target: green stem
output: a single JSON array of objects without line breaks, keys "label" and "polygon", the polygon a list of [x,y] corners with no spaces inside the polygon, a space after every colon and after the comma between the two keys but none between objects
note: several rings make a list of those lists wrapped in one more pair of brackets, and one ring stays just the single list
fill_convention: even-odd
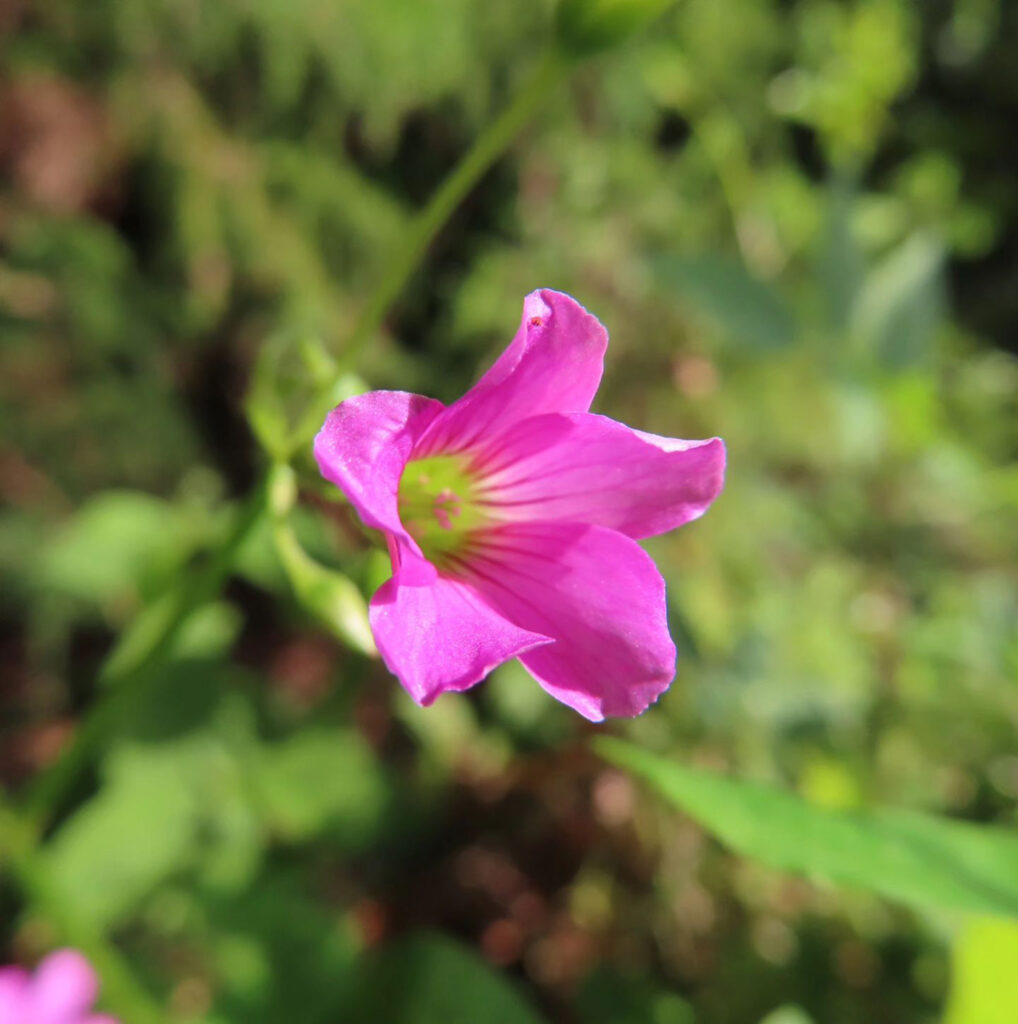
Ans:
[{"label": "green stem", "polygon": [[[400,248],[388,266],[388,270],[363,307],[338,361],[337,374],[354,369],[363,350],[377,333],[386,315],[422,261],[435,237],[473,187],[510,145],[554,88],[576,65],[557,50],[550,50],[540,62],[527,83],[505,110],[490,123],[413,221]],[[292,438],[291,451],[300,451],[310,443],[331,407],[315,400]]]},{"label": "green stem", "polygon": [[127,1024],[165,1024],[165,1016],[148,992],[137,983],[130,969],[114,946],[108,943],[97,931],[78,919],[54,891],[46,872],[35,852],[36,830],[11,808],[4,796],[0,793],[0,866],[7,867],[31,902],[60,937],[60,941],[69,944],[85,955],[102,979],[102,1002]]},{"label": "green stem", "polygon": [[540,63],[527,84],[517,95],[512,103],[482,132],[468,152],[431,198],[425,208],[417,215],[402,246],[362,311],[341,357],[340,369],[349,369],[355,364],[361,350],[377,331],[385,316],[422,260],[435,236],[469,192],[512,142],[570,66],[556,51],[551,51]]}]

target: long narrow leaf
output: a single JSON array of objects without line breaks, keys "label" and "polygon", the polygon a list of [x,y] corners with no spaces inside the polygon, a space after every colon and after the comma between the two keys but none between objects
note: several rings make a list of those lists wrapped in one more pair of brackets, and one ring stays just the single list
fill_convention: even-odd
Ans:
[{"label": "long narrow leaf", "polygon": [[898,811],[839,811],[818,807],[773,787],[723,777],[666,760],[617,740],[601,738],[595,744],[603,757],[650,782],[661,794],[739,852],[775,868],[826,878],[832,882],[864,888],[904,903],[996,915],[1018,916],[1018,834],[1001,829],[957,822],[917,813]]}]

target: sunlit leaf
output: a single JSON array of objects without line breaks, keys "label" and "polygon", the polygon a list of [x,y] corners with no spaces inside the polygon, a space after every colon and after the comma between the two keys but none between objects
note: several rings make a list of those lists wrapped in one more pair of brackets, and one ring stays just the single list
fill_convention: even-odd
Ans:
[{"label": "sunlit leaf", "polygon": [[192,660],[173,663],[156,675],[132,683],[131,700],[121,703],[116,721],[118,738],[100,763],[100,785],[95,795],[80,805],[45,846],[42,857],[64,902],[91,923],[106,927],[124,922],[160,884],[183,873],[196,871],[208,884],[228,889],[246,884],[259,863],[265,832],[251,795],[247,759],[257,743],[252,706],[227,684],[244,674],[216,663]]},{"label": "sunlit leaf", "polygon": [[1001,919],[979,918],[969,922],[956,940],[952,956],[953,972],[951,992],[945,1017],[945,1024],[1012,1024],[1018,1020],[1018,983],[1015,976],[1015,968],[1018,963],[1018,924]]},{"label": "sunlit leaf", "polygon": [[798,1006],[790,1005],[780,1007],[770,1013],[760,1021],[760,1024],[814,1024],[813,1018]]},{"label": "sunlit leaf", "polygon": [[719,776],[653,755],[621,741],[604,738],[597,741],[597,748],[608,760],[645,778],[665,797],[741,853],[778,869],[798,872],[872,890],[884,896],[917,906],[937,906],[955,910],[1018,916],[1018,834],[909,812],[884,810],[849,812],[820,808],[773,787]]}]

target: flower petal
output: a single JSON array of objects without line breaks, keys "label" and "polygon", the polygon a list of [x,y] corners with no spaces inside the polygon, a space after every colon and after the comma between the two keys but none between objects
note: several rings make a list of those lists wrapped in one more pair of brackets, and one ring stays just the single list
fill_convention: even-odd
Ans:
[{"label": "flower petal", "polygon": [[376,643],[386,665],[419,704],[427,705],[444,692],[465,690],[484,678],[493,668],[550,640],[547,636],[517,626],[489,607],[468,584],[442,576],[431,564],[404,546],[400,552],[398,568],[394,576],[379,588],[370,603],[370,620]]},{"label": "flower petal", "polygon": [[330,412],[314,443],[314,453],[322,475],[341,489],[354,507],[365,524],[408,539],[399,518],[397,495],[400,478],[417,440],[444,407],[440,402],[407,392],[375,391],[348,399]]},{"label": "flower petal", "polygon": [[632,539],[604,527],[566,523],[511,523],[489,530],[463,568],[464,575],[491,607],[522,628],[554,637],[555,643],[525,653],[520,661],[549,693],[594,722],[609,716],[634,716],[644,711],[668,686],[673,678],[676,653],[667,629],[664,581],[650,557]]},{"label": "flower petal", "polygon": [[90,1009],[98,993],[98,980],[92,967],[80,953],[70,949],[53,952],[43,960],[34,974],[32,986],[32,1007],[35,1013],[34,1024],[77,1024],[78,1017]]},{"label": "flower petal", "polygon": [[29,973],[20,967],[0,967],[0,1024],[10,1024],[28,1018],[31,982]]},{"label": "flower petal", "polygon": [[667,438],[638,431],[603,416],[581,413],[568,415],[552,414],[530,418],[515,425],[502,439],[483,467],[486,506],[493,515],[510,520],[568,521],[590,523],[614,529],[638,539],[671,530],[702,515],[721,490],[724,481],[725,447],[719,438],[691,441]]},{"label": "flower petal", "polygon": [[568,295],[546,289],[531,293],[525,300],[520,328],[508,348],[471,390],[437,417],[421,442],[417,455],[462,450],[484,442],[523,418],[548,412],[575,412],[588,410],[601,380],[608,335],[599,321]]}]

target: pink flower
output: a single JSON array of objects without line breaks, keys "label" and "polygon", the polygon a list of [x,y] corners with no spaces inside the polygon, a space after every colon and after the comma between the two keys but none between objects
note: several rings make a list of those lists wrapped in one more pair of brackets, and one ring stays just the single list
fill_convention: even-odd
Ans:
[{"label": "pink flower", "polygon": [[0,967],[0,1024],[118,1024],[111,1016],[90,1013],[99,989],[96,974],[84,957],[73,950],[59,950],[46,957],[32,974],[19,967]]},{"label": "pink flower", "polygon": [[507,350],[468,393],[450,406],[410,393],[377,391],[346,400],[329,414],[315,441],[315,455],[323,475],[341,489],[367,525],[386,534],[394,575],[373,595],[370,612],[371,627],[384,662],[418,703],[427,705],[444,692],[466,690],[503,662],[516,656],[547,692],[591,720],[640,714],[668,687],[674,675],[675,649],[667,629],[664,579],[636,540],[673,529],[703,514],[723,484],[725,453],[721,440],[685,441],[650,435],[588,411],[602,375],[608,332],[568,295],[542,289],[525,298],[521,327]]}]

